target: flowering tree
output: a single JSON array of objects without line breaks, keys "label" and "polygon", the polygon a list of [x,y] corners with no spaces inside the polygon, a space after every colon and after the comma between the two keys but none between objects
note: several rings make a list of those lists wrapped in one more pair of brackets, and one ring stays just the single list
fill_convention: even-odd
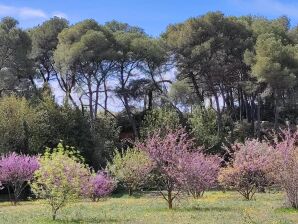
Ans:
[{"label": "flowering tree", "polygon": [[[39,168],[39,164],[36,157],[33,157],[25,155],[19,155],[13,152],[13,153],[8,154],[1,156],[0,161],[0,183],[1,183],[8,188],[9,194],[11,200],[15,205],[18,201],[19,197],[29,181],[31,180],[35,171]],[[14,197],[12,199],[10,192],[12,188]]]},{"label": "flowering tree", "polygon": [[103,172],[97,172],[99,173],[90,176],[89,179],[88,184],[84,183],[83,190],[83,195],[87,197],[92,198],[93,201],[97,201],[101,198],[108,196],[114,189],[116,187],[116,183],[107,173],[102,171]]},{"label": "flowering tree", "polygon": [[220,163],[221,161],[219,157],[215,156],[207,156],[200,152],[193,152],[185,156],[183,170],[184,173],[183,186],[184,189],[191,193],[194,198],[200,198],[206,190],[212,187],[217,183],[218,175],[220,167]]},{"label": "flowering tree", "polygon": [[46,199],[50,205],[52,210],[52,217],[54,221],[56,218],[57,211],[64,206],[70,201],[75,199],[79,197],[81,193],[82,185],[86,183],[89,179],[90,175],[90,171],[80,162],[81,160],[75,156],[75,153],[68,147],[64,148],[61,143],[56,147],[51,154],[49,150],[40,158],[40,168],[35,172],[34,176],[34,180],[31,184],[32,190],[38,197]]},{"label": "flowering tree", "polygon": [[[160,133],[156,133],[151,136],[144,141],[145,142],[136,146],[148,153],[149,158],[153,161],[154,170],[157,175],[157,183],[160,192],[163,197],[168,203],[169,210],[173,205],[173,201],[177,196],[181,189],[181,185],[183,182],[183,173],[184,159],[187,154],[191,150],[193,146],[193,142],[189,140],[188,136],[182,128],[178,130],[170,131],[166,133],[162,136]],[[167,192],[166,194],[162,191],[164,190]]]},{"label": "flowering tree", "polygon": [[248,200],[251,200],[258,189],[261,189],[269,185],[271,182],[270,174],[272,170],[273,149],[265,142],[260,142],[256,140],[246,140],[244,144],[235,144],[232,146],[234,153],[233,157],[234,161],[225,168],[221,170],[219,178],[220,183],[225,187],[235,189]]},{"label": "flowering tree", "polygon": [[298,207],[298,149],[297,145],[298,135],[298,131],[291,133],[289,129],[286,131],[282,131],[282,141],[276,141],[275,147],[276,149],[276,157],[273,162],[274,162],[274,175],[275,179],[285,191],[289,202],[292,207],[297,209]]},{"label": "flowering tree", "polygon": [[152,162],[144,152],[139,150],[135,148],[131,148],[121,154],[118,150],[116,152],[112,162],[108,164],[108,169],[111,173],[118,180],[123,183],[128,190],[131,197],[133,191],[138,189],[142,187],[146,182],[148,175],[152,169]]}]

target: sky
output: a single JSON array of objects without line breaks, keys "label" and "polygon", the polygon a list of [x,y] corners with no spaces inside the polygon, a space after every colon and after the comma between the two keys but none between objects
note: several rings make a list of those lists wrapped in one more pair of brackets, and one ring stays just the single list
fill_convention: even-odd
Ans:
[{"label": "sky", "polygon": [[65,17],[72,24],[87,18],[92,18],[102,24],[113,19],[142,27],[148,35],[157,36],[163,32],[169,24],[181,22],[190,17],[199,16],[211,11],[222,11],[224,14],[237,16],[242,15],[251,15],[264,16],[268,18],[275,18],[284,15],[288,16],[291,20],[291,25],[295,27],[298,23],[298,0],[83,0],[0,0],[0,17],[11,16],[19,20],[21,27],[26,28],[33,27],[54,16]]}]

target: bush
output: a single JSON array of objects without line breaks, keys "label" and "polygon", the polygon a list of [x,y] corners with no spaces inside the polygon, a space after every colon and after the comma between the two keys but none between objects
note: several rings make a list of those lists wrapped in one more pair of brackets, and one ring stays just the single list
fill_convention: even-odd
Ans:
[{"label": "bush", "polygon": [[298,207],[298,149],[297,145],[298,136],[298,132],[292,133],[288,130],[282,132],[282,141],[278,142],[277,141],[275,146],[276,150],[276,157],[274,160],[274,175],[275,179],[279,184],[285,191],[289,202],[292,207],[297,209]]},{"label": "bush", "polygon": [[268,186],[272,183],[271,174],[272,170],[273,150],[266,142],[260,142],[256,140],[246,140],[244,144],[235,144],[231,147],[234,151],[234,161],[225,168],[221,170],[219,178],[220,183],[225,187],[235,189],[248,200],[251,200],[258,189],[261,190]]},{"label": "bush", "polygon": [[143,152],[135,148],[130,148],[121,154],[119,151],[116,151],[112,162],[108,164],[108,169],[113,176],[115,176],[118,181],[124,184],[124,185],[128,190],[130,195],[132,195],[132,192],[141,188],[145,184],[149,174],[152,169],[152,164],[148,156]]},{"label": "bush", "polygon": [[40,164],[40,168],[35,172],[34,176],[34,180],[31,184],[32,189],[36,196],[46,199],[50,205],[52,210],[52,217],[54,221],[56,219],[57,211],[64,206],[69,202],[79,197],[81,193],[83,185],[85,185],[88,181],[90,176],[90,172],[81,162],[80,158],[74,155],[77,153],[75,152],[68,147],[64,148],[61,142],[52,152],[48,149],[43,156],[39,159]]},{"label": "bush", "polygon": [[216,185],[219,171],[220,167],[220,158],[216,156],[207,156],[200,152],[192,152],[185,156],[184,161],[184,178],[182,183],[183,188],[187,191],[191,193],[194,198],[198,198],[202,196],[206,190]]},{"label": "bush", "polygon": [[90,198],[94,201],[98,201],[99,199],[107,196],[113,191],[116,186],[116,183],[107,173],[103,172],[99,172],[96,174],[94,174],[89,177],[89,180],[87,184],[85,183],[82,189],[83,191],[83,195]]},{"label": "bush", "polygon": [[[8,188],[10,200],[16,204],[18,201],[19,197],[24,189],[27,185],[28,181],[30,181],[33,177],[34,172],[39,168],[39,164],[36,158],[37,157],[33,157],[25,155],[19,155],[15,153],[9,153],[9,154],[1,156],[0,161],[0,189],[2,184]],[[10,193],[10,189],[14,190],[13,191],[14,198],[11,197]]]},{"label": "bush", "polygon": [[[143,144],[138,144],[138,147],[148,154],[153,163],[154,169],[157,179],[157,184],[160,193],[167,202],[170,210],[173,206],[173,201],[178,195],[181,189],[181,185],[183,178],[183,159],[188,150],[192,148],[192,142],[188,140],[188,137],[182,128],[178,130],[168,131],[163,133],[157,132],[150,137],[145,140]],[[166,194],[162,191],[166,190]]]},{"label": "bush", "polygon": [[205,148],[211,148],[219,144],[221,141],[220,137],[217,134],[217,123],[216,112],[212,109],[210,108],[206,109],[202,109],[198,107],[196,107],[190,116],[189,119],[189,123],[191,127],[193,136],[194,136],[198,145],[204,145]]},{"label": "bush", "polygon": [[160,131],[160,134],[164,134],[168,130],[173,130],[177,129],[180,125],[180,122],[179,117],[176,111],[170,108],[164,108],[158,109],[154,109],[148,113],[145,117],[141,127],[141,134],[142,138],[150,137],[153,134],[158,131]]}]

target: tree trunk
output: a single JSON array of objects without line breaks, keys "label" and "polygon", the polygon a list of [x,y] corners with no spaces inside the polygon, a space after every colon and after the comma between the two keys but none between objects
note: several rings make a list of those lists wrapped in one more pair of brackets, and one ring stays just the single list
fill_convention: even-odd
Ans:
[{"label": "tree trunk", "polygon": [[52,220],[56,220],[57,213],[57,209],[53,208],[52,209]]},{"label": "tree trunk", "polygon": [[129,190],[129,196],[132,196],[133,190],[132,192],[132,188],[127,189]]},{"label": "tree trunk", "polygon": [[148,94],[148,110],[152,110],[152,106],[153,96],[152,90],[150,90]]},{"label": "tree trunk", "polygon": [[216,105],[217,121],[218,131],[217,135],[220,136],[221,136],[222,126],[222,116],[220,107],[219,102],[219,101],[216,91],[214,94]]},{"label": "tree trunk", "polygon": [[139,138],[139,134],[137,129],[137,125],[136,124],[135,119],[134,119],[130,109],[127,97],[124,94],[123,99],[124,104],[128,117],[128,118],[132,126],[133,132],[135,138]]},{"label": "tree trunk", "polygon": [[274,90],[274,129],[277,130],[278,126],[278,115],[279,117],[278,105],[277,92],[278,91]]},{"label": "tree trunk", "polygon": [[89,110],[90,120],[93,121],[94,119],[93,104],[93,95],[92,88],[91,77],[89,77],[88,82],[89,100],[88,98],[89,102]]},{"label": "tree trunk", "polygon": [[171,209],[173,208],[173,203],[172,192],[170,189],[168,192],[168,201],[167,199],[168,203],[168,208]]},{"label": "tree trunk", "polygon": [[257,104],[258,102],[257,111],[257,120],[256,135],[259,140],[260,139],[261,125],[261,98],[258,94],[257,99]]},{"label": "tree trunk", "polygon": [[108,92],[106,82],[106,77],[105,77],[103,82],[104,84],[104,96],[105,94],[104,105],[105,114],[106,116],[108,112],[107,108],[108,98],[108,94],[107,90]]}]

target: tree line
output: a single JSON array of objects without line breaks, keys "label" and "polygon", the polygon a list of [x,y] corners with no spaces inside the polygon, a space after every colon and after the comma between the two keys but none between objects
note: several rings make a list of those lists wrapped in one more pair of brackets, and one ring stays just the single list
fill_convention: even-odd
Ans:
[{"label": "tree line", "polygon": [[[271,20],[261,17],[248,16],[234,17],[226,16],[220,12],[212,12],[201,16],[189,19],[181,23],[171,25],[158,37],[151,37],[141,28],[116,21],[100,24],[94,20],[90,19],[73,24],[62,18],[54,17],[35,27],[25,30],[19,27],[16,19],[5,17],[0,22],[0,117],[0,139],[1,151],[22,151],[29,153],[41,152],[46,146],[55,147],[60,140],[79,149],[90,164],[103,164],[110,158],[113,148],[122,146],[118,134],[133,139],[141,139],[158,129],[162,129],[166,126],[174,127],[183,126],[195,138],[198,145],[202,145],[211,150],[221,150],[223,142],[231,142],[249,137],[262,138],[268,129],[276,129],[284,125],[297,124],[297,83],[296,79],[298,68],[298,27],[290,27],[290,21],[286,16]],[[64,95],[63,103],[58,104],[53,97],[58,92],[52,88],[54,83]],[[102,158],[101,162],[91,161],[96,158]],[[117,108],[111,106],[116,100]]]}]

